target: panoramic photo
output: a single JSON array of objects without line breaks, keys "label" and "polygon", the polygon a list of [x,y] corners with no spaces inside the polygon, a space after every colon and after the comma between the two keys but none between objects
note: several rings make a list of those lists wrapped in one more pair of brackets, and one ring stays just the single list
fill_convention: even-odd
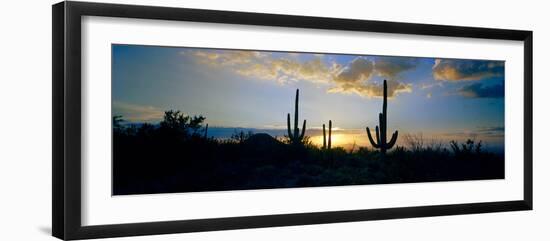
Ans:
[{"label": "panoramic photo", "polygon": [[431,57],[389,56],[328,53],[315,53],[112,44],[112,195],[120,195],[289,188],[498,179],[504,179],[504,124],[505,62],[496,60],[454,59]]}]

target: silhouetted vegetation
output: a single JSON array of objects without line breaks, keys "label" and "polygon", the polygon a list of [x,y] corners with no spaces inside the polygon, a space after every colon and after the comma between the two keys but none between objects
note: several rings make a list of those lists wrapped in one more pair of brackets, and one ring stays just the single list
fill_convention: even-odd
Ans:
[{"label": "silhouetted vegetation", "polygon": [[294,145],[299,145],[303,144],[304,137],[306,128],[306,120],[303,121],[303,126],[300,135],[300,130],[298,126],[299,112],[298,108],[299,104],[299,89],[296,90],[295,104],[294,123],[294,128],[292,132],[291,126],[291,122],[290,113],[287,114],[287,122],[288,138],[290,142]]},{"label": "silhouetted vegetation", "polygon": [[384,79],[383,86],[383,104],[382,113],[379,113],[379,123],[380,127],[377,125],[375,129],[376,133],[376,141],[374,141],[371,135],[370,129],[367,126],[366,129],[368,135],[369,141],[374,148],[380,149],[382,156],[384,156],[387,150],[392,148],[396,143],[398,135],[397,129],[393,134],[389,142],[387,140],[387,83]]},{"label": "silhouetted vegetation", "polygon": [[331,149],[332,137],[332,120],[329,120],[328,135],[328,147],[327,144],[327,138],[326,133],[325,124],[322,125],[323,133],[323,145],[322,149]]},{"label": "silhouetted vegetation", "polygon": [[163,120],[158,124],[126,124],[121,116],[113,116],[113,195],[133,194],[233,190],[372,184],[422,182],[504,178],[504,155],[485,151],[482,141],[467,140],[461,144],[453,140],[449,145],[449,149],[442,143],[425,144],[422,137],[406,135],[407,147],[397,146],[383,155],[382,149],[376,150],[364,147],[353,147],[350,151],[340,147],[324,148],[313,145],[304,134],[305,122],[297,144],[296,134],[298,96],[297,91],[296,100],[295,127],[293,132],[289,129],[289,135],[280,140],[264,133],[237,131],[230,138],[220,139],[209,137],[204,116],[187,116],[178,111],[166,111]]}]

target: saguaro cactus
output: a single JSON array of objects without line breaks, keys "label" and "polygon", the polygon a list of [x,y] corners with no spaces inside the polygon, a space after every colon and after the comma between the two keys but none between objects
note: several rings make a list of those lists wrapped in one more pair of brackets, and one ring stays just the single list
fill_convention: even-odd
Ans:
[{"label": "saguaro cactus", "polygon": [[323,129],[323,149],[326,149],[326,143],[327,145],[326,140],[326,135],[325,124],[322,125]]},{"label": "saguaro cactus", "polygon": [[204,136],[203,136],[206,140],[208,138],[207,134],[208,136],[208,124],[206,124],[204,132]]},{"label": "saguaro cactus", "polygon": [[287,114],[287,123],[288,135],[289,139],[292,144],[301,144],[303,140],[305,134],[306,124],[306,120],[303,121],[303,126],[301,132],[301,134],[298,125],[298,121],[299,115],[298,111],[299,99],[299,89],[297,89],[296,92],[295,102],[294,117],[294,127],[293,132],[291,128],[290,113]]},{"label": "saguaro cactus", "polygon": [[329,120],[329,127],[328,144],[328,148],[327,147],[327,142],[326,133],[325,124],[323,124],[323,149],[332,149],[331,148],[331,138],[332,122],[333,121]]},{"label": "saguaro cactus", "polygon": [[373,139],[370,130],[367,126],[366,129],[370,143],[374,148],[378,148],[383,155],[385,155],[386,151],[394,146],[396,142],[398,135],[397,129],[393,134],[390,141],[387,143],[387,85],[386,80],[384,80],[383,87],[383,108],[382,113],[379,113],[379,119],[380,129],[377,125],[375,129],[376,133],[376,143]]}]

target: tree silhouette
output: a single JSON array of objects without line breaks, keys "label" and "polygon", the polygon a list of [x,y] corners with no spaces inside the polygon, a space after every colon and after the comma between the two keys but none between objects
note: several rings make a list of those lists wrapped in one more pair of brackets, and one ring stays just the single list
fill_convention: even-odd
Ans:
[{"label": "tree silhouette", "polygon": [[160,128],[166,132],[173,132],[174,134],[181,135],[186,138],[190,136],[197,135],[202,127],[202,124],[206,118],[201,115],[197,116],[189,116],[182,113],[181,111],[170,110],[165,112],[163,119],[160,123]]}]

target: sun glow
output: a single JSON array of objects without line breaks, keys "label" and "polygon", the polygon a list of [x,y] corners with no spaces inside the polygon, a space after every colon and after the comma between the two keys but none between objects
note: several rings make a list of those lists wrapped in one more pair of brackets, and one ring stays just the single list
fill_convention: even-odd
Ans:
[{"label": "sun glow", "polygon": [[[332,147],[336,147],[351,148],[354,144],[357,145],[365,145],[365,141],[360,134],[355,134],[339,133],[337,134],[332,134],[331,141],[331,143]],[[318,135],[310,137],[313,144],[322,147],[323,145],[323,135]],[[327,135],[327,146],[328,144],[328,133]]]}]

